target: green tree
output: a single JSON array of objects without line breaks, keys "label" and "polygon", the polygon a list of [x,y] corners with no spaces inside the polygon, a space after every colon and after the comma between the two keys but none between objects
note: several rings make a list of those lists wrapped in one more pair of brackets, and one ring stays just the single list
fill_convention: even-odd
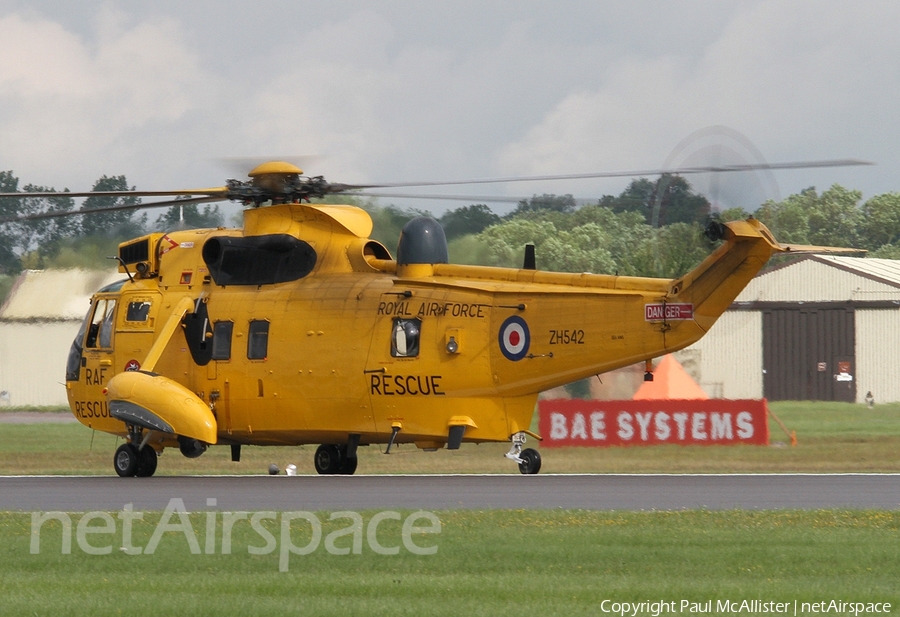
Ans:
[{"label": "green tree", "polygon": [[555,271],[606,273],[639,276],[678,277],[704,259],[711,250],[698,223],[677,223],[656,229],[644,222],[644,214],[636,211],[614,211],[602,205],[584,207],[571,214],[549,211],[525,213],[487,229],[478,236],[481,245],[486,246],[490,265],[521,267],[525,244],[534,244],[538,269]]},{"label": "green tree", "polygon": [[[15,274],[21,270],[21,264],[14,250],[15,240],[15,224],[7,223],[0,225],[0,274]],[[0,199],[0,218],[10,218],[18,215],[21,200],[15,198]],[[19,179],[13,175],[12,171],[0,172],[0,192],[7,193],[17,192]]]},{"label": "green tree", "polygon": [[635,250],[633,269],[635,275],[652,277],[675,278],[685,274],[707,257],[711,251],[711,247],[703,235],[703,228],[698,224],[676,223],[657,229],[653,229],[650,235]]},{"label": "green tree", "polygon": [[537,261],[543,269],[566,272],[584,272],[613,274],[617,269],[617,265],[608,248],[610,242],[608,234],[596,223],[588,223],[567,231],[561,231],[544,241],[540,247],[536,246]]},{"label": "green tree", "polygon": [[866,201],[862,207],[862,222],[860,229],[862,247],[871,250],[875,250],[885,245],[892,245],[900,240],[900,193],[893,192],[875,196]]},{"label": "green tree", "polygon": [[645,223],[643,214],[635,211],[623,211],[617,213],[606,207],[595,205],[582,207],[570,217],[575,226],[584,225],[590,223],[600,226],[605,232],[605,243],[604,247],[610,254],[614,260],[616,265],[613,271],[623,275],[642,276],[648,274],[637,264],[637,250],[652,237],[652,228]]},{"label": "green tree", "polygon": [[[664,174],[657,183],[656,190],[654,194],[653,208],[659,207],[659,226],[678,223],[693,224],[701,224],[705,222],[710,213],[710,203],[704,196],[694,192],[688,181],[681,176]],[[656,226],[652,219],[651,224]]]},{"label": "green tree", "polygon": [[[18,230],[16,245],[17,253],[24,258],[31,253],[29,267],[42,267],[45,258],[56,253],[62,240],[77,233],[77,223],[71,215],[51,218],[35,219],[15,224]],[[74,208],[74,200],[70,197],[48,197],[23,197],[20,201],[19,215],[27,216],[51,212],[72,212]],[[23,193],[57,192],[54,188],[28,184],[23,187]]]},{"label": "green tree", "polygon": [[[482,233],[477,235],[467,235],[454,238],[448,241],[448,247],[450,263],[472,265],[488,265],[493,263],[491,248],[487,241],[482,237]],[[520,262],[517,267],[522,265]]]},{"label": "green tree", "polygon": [[562,195],[544,194],[539,196],[535,194],[532,198],[522,200],[518,203],[516,208],[507,218],[515,217],[516,215],[524,212],[550,210],[555,212],[568,213],[573,212],[577,206],[575,199],[571,194]]},{"label": "green tree", "polygon": [[866,257],[871,258],[891,259],[900,260],[900,243],[893,244],[887,244],[883,245],[877,249],[866,254]]},{"label": "green tree", "polygon": [[550,269],[547,265],[543,265],[543,257],[542,250],[545,243],[555,237],[560,232],[552,222],[523,218],[517,218],[486,228],[479,237],[489,246],[489,263],[484,265],[493,265],[511,267],[522,267],[523,261],[525,244],[535,244],[539,269]]},{"label": "green tree", "polygon": [[861,192],[846,189],[839,185],[835,184],[821,195],[815,207],[809,214],[809,241],[815,245],[859,247],[860,241],[860,227],[863,220],[863,216],[858,206],[862,196]]},{"label": "green tree", "polygon": [[858,247],[865,234],[865,214],[858,206],[862,192],[849,190],[836,184],[820,195],[814,187],[810,187],[779,202],[767,201],[756,211],[755,216],[768,227],[779,242],[833,246]]},{"label": "green tree", "polygon": [[609,195],[603,196],[599,201],[599,205],[606,207],[617,213],[626,212],[640,213],[648,223],[650,219],[649,211],[655,194],[656,183],[646,178],[639,178],[632,180],[623,192],[617,197]]},{"label": "green tree", "polygon": [[815,189],[811,187],[780,202],[767,200],[753,215],[767,226],[779,242],[809,244],[809,227],[808,212],[815,207],[815,203],[818,198]]},{"label": "green tree", "polygon": [[413,209],[402,209],[392,205],[384,207],[371,206],[367,209],[373,221],[373,227],[372,238],[378,240],[393,252],[398,244],[402,228],[408,221],[420,216],[431,216],[430,212]]},{"label": "green tree", "polygon": [[458,208],[447,212],[439,219],[448,241],[466,235],[479,233],[488,227],[501,222],[501,218],[489,209],[488,205],[477,204]]},{"label": "green tree", "polygon": [[688,181],[681,176],[670,174],[664,174],[655,182],[644,178],[634,179],[618,197],[605,196],[599,201],[599,205],[609,208],[614,212],[640,212],[648,224],[657,227],[679,222],[690,223],[702,223],[710,213],[710,202],[703,196],[694,192]]},{"label": "green tree", "polygon": [[218,205],[213,206],[207,203],[200,211],[198,204],[187,204],[183,206],[173,206],[160,215],[154,223],[154,227],[166,229],[198,229],[215,228],[223,225],[224,218]]},{"label": "green tree", "polygon": [[[112,265],[108,256],[117,254],[120,239],[101,236],[75,236],[62,239],[54,254],[41,256],[40,264],[35,263],[34,267],[65,269],[72,268],[95,269],[109,269]],[[31,254],[29,260],[37,261]]]},{"label": "green tree", "polygon": [[[102,236],[124,238],[134,237],[143,233],[147,223],[147,214],[137,216],[135,209],[125,209],[108,212],[99,212],[86,215],[82,217],[81,226],[81,233],[86,236]],[[140,198],[129,196],[93,196],[85,199],[80,209],[85,210],[99,208],[103,209],[127,206],[134,206],[141,203]],[[133,191],[136,187],[129,187],[125,176],[108,176],[104,175],[94,183],[92,191]]]},{"label": "green tree", "polygon": [[697,223],[675,223],[659,230],[660,242],[662,246],[661,255],[662,266],[659,276],[673,278],[681,276],[697,266],[711,253],[712,248],[703,233],[703,227]]},{"label": "green tree", "polygon": [[719,219],[724,222],[729,222],[734,221],[745,220],[751,215],[742,207],[738,206],[724,209],[719,213]]}]

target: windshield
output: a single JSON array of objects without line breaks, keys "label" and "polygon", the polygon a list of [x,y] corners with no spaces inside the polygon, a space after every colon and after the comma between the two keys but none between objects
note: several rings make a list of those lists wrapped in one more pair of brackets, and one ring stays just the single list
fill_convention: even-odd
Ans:
[{"label": "windshield", "polygon": [[78,381],[80,377],[81,360],[83,350],[82,343],[92,313],[91,309],[89,309],[75,338],[71,346],[67,360],[66,377],[66,381]]}]

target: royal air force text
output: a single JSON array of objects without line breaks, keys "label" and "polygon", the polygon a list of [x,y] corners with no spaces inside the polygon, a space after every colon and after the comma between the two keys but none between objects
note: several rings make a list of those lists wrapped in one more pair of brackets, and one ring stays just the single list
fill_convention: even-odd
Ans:
[{"label": "royal air force text", "polygon": [[411,301],[383,301],[379,303],[377,314],[382,315],[401,317],[427,317],[431,316],[440,317],[446,316],[482,319],[487,316],[488,305],[473,303],[441,302],[420,302],[416,307]]}]

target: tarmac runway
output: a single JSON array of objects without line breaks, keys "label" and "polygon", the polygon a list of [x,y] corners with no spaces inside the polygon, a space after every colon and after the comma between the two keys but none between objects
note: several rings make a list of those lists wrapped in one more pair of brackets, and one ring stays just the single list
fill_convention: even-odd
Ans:
[{"label": "tarmac runway", "polygon": [[297,476],[204,476],[139,478],[54,476],[0,477],[0,511],[116,511],[131,503],[135,510],[163,510],[172,498],[181,498],[189,511],[212,509],[233,511],[288,510],[329,511],[352,509],[558,509],[627,510],[738,509],[900,508],[900,474],[776,475],[519,475]]},{"label": "tarmac runway", "polygon": [[79,422],[70,412],[42,412],[20,411],[3,411],[0,415],[0,424],[34,424],[57,423],[70,424]]}]

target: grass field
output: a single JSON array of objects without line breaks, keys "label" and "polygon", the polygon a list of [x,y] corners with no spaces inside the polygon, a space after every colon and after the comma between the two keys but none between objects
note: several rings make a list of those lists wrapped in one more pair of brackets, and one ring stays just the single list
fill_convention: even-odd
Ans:
[{"label": "grass field", "polygon": [[[413,555],[402,546],[399,521],[378,526],[378,541],[384,546],[401,546],[399,555],[377,555],[364,538],[361,554],[335,555],[326,550],[324,539],[309,555],[288,555],[286,572],[279,571],[281,538],[277,520],[266,525],[277,538],[277,550],[267,555],[248,555],[247,546],[263,546],[264,540],[245,522],[234,525],[231,554],[223,554],[218,540],[211,554],[191,554],[183,531],[166,532],[153,555],[128,555],[120,551],[122,523],[114,535],[90,537],[92,546],[116,546],[109,555],[87,555],[74,542],[71,554],[60,554],[60,525],[52,520],[42,527],[40,553],[30,554],[31,517],[27,514],[0,514],[0,612],[4,615],[120,615],[141,611],[169,615],[593,615],[601,614],[601,602],[675,601],[701,602],[723,600],[889,602],[900,607],[899,513],[834,511],[800,512],[677,512],[615,513],[572,511],[505,511],[475,512],[441,511],[441,534],[412,537],[418,546],[437,546],[436,555]],[[147,513],[146,520],[135,523],[132,545],[146,548],[160,515]],[[290,539],[298,547],[310,542],[309,523],[294,520]],[[206,513],[192,514],[190,527],[204,546]],[[318,513],[324,537],[348,524],[328,521],[329,513]],[[333,542],[337,548],[350,548],[351,536]],[[367,526],[374,512],[361,513]],[[678,615],[698,614],[689,607]]]},{"label": "grass field", "polygon": [[[162,615],[455,615],[602,615],[616,603],[675,602],[673,609],[659,613],[660,605],[627,610],[628,615],[694,615],[717,611],[717,601],[778,601],[803,609],[803,602],[891,603],[894,614],[900,605],[900,511],[732,511],[620,512],[498,511],[438,511],[441,534],[414,536],[417,546],[437,546],[436,555],[415,555],[404,548],[398,520],[381,522],[376,536],[381,545],[401,547],[397,555],[379,555],[361,532],[361,554],[335,555],[328,551],[326,537],[348,524],[329,521],[330,512],[316,513],[323,529],[317,548],[307,555],[281,554],[287,539],[298,547],[310,542],[309,524],[297,519],[284,537],[277,517],[262,524],[273,535],[273,552],[251,555],[248,548],[264,546],[267,541],[244,520],[233,525],[231,554],[223,554],[223,513],[191,513],[189,526],[198,539],[198,554],[192,554],[183,530],[163,533],[154,554],[129,555],[122,552],[123,522],[112,512],[113,534],[89,536],[92,547],[110,546],[110,555],[88,555],[75,539],[82,514],[70,513],[73,535],[71,554],[61,554],[61,524],[51,519],[41,529],[40,552],[31,554],[32,513],[0,513],[0,612],[1,616],[35,615],[108,616],[150,611]],[[787,437],[773,423],[772,446],[568,448],[543,450],[544,472],[691,472],[900,471],[900,405],[869,408],[853,405],[781,402],[771,407],[798,436],[799,445],[790,448]],[[118,440],[76,424],[0,424],[0,474],[112,474],[111,459]],[[516,473],[515,467],[503,458],[504,443],[425,453],[407,445],[384,457],[376,447],[362,448],[359,473]],[[313,446],[289,448],[245,448],[243,463],[231,463],[228,448],[214,448],[195,461],[168,450],[160,460],[159,474],[218,473],[265,473],[269,464],[297,464],[299,473],[312,473]],[[148,512],[134,526],[131,545],[147,549],[161,514]],[[353,538],[343,535],[332,546],[350,548]],[[206,533],[210,515],[216,523],[210,540]],[[362,512],[365,526],[376,512]]]},{"label": "grass field", "polygon": [[[543,450],[543,473],[660,473],[861,472],[900,472],[900,404],[880,405],[872,409],[859,405],[835,403],[773,403],[769,406],[798,437],[798,446],[790,447],[788,438],[774,422],[770,422],[771,446],[677,446],[589,448],[556,448]],[[112,474],[111,456],[120,440],[107,434],[95,433],[78,424],[0,424],[0,474]],[[413,446],[400,446],[389,456],[382,455],[380,446],[361,448],[358,473],[515,473],[517,468],[502,456],[509,446],[502,444],[465,445],[458,451],[421,452]],[[229,448],[213,447],[199,459],[187,460],[175,450],[167,450],[159,462],[158,474],[264,474],[271,462],[283,469],[292,462],[301,474],[313,473],[312,460],[315,446],[296,447],[245,447],[241,463],[231,463]]]}]

